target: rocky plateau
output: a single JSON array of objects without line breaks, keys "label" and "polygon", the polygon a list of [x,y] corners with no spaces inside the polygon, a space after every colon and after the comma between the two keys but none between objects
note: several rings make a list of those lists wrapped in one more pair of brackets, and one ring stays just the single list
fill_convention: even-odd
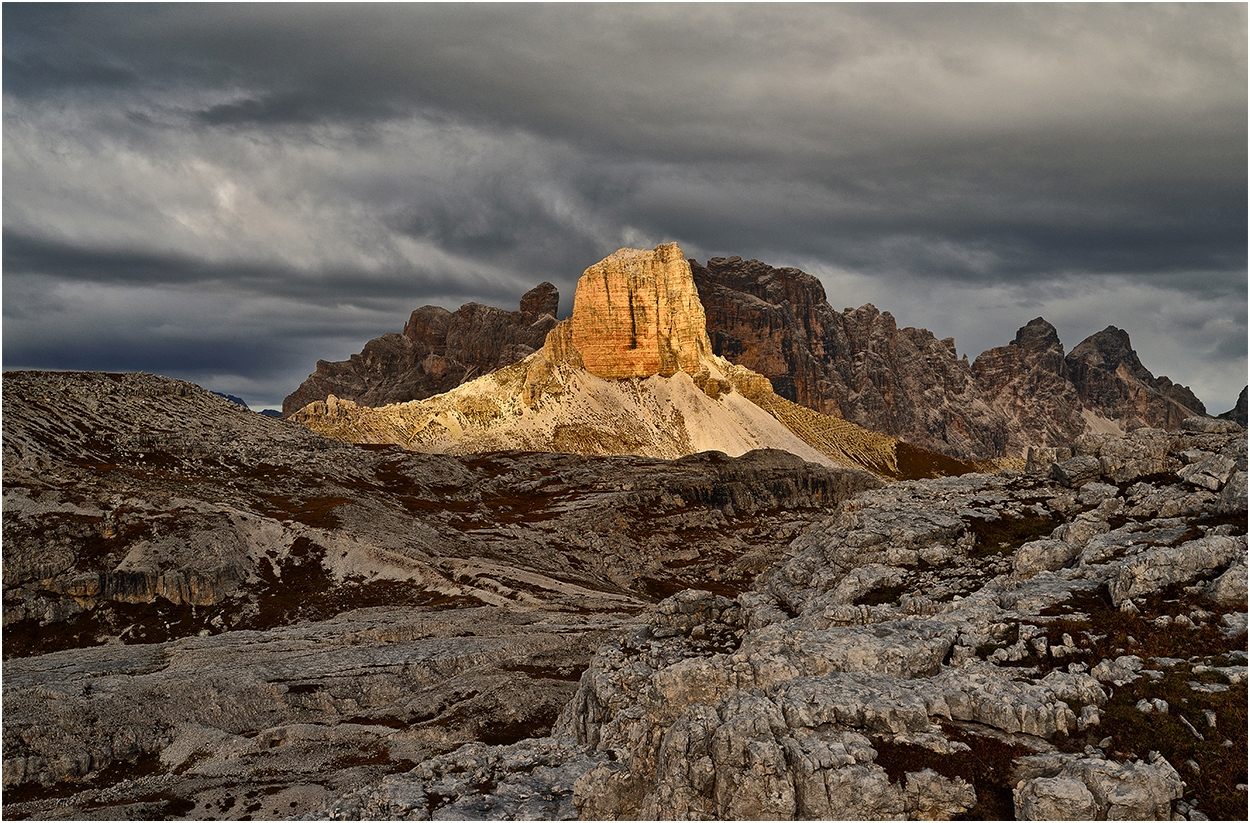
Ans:
[{"label": "rocky plateau", "polygon": [[470,742],[506,743],[548,731],[599,644],[637,624],[652,603],[697,584],[735,597],[814,516],[881,482],[871,475],[810,464],[784,452],[757,451],[735,460],[714,452],[673,461],[511,452],[461,458],[355,446],[321,437],[292,422],[263,417],[189,383],[154,376],[10,372],[4,376],[4,816],[123,819],[128,817],[269,818],[312,813],[331,797]]}]

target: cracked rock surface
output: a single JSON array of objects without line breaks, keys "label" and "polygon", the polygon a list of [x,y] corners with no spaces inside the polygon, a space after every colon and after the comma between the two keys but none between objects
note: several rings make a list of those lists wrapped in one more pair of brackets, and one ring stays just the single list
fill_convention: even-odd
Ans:
[{"label": "cracked rock surface", "polygon": [[8,374],[4,378],[4,816],[50,819],[309,817],[343,819],[799,818],[1242,819],[1246,808],[1246,441],[1243,433],[1202,420],[1169,433],[1146,428],[1120,439],[1085,434],[1048,462],[1035,453],[1031,471],[892,483],[763,451],[732,459],[711,452],[673,461],[514,453],[458,458],[349,446],[249,412],[188,384],[146,375]]},{"label": "cracked rock surface", "polygon": [[[1245,499],[1233,516],[1214,513],[1220,491],[1173,472],[1127,477],[1123,466],[1143,453],[1180,463],[1179,451],[1200,448],[1245,466],[1243,436],[1146,430],[1119,443],[1097,443],[1095,475],[1080,486],[1048,473],[985,475],[891,484],[859,495],[792,541],[788,557],[761,574],[752,590],[733,597],[690,590],[659,603],[647,624],[600,648],[550,738],[515,744],[533,757],[573,744],[571,805],[582,818],[708,819],[839,818],[1193,819],[1240,817],[1246,804],[1245,593],[1222,581],[1239,574],[1246,557]],[[464,748],[461,761],[430,763],[408,775],[393,775],[365,801],[354,795],[331,807],[335,818],[366,814],[381,797],[398,797],[418,780],[459,780],[454,803],[406,810],[407,818],[455,819],[455,803],[493,818],[521,814],[519,805],[487,808],[464,778],[505,756],[486,748]],[[529,774],[528,766],[511,775],[491,771],[492,803]],[[550,816],[572,813],[566,804]]]},{"label": "cracked rock surface", "polygon": [[4,424],[4,813],[6,817],[101,817],[276,818],[320,811],[328,801],[471,743],[504,745],[549,732],[599,645],[639,624],[649,605],[696,584],[733,597],[778,556],[801,529],[856,492],[882,484],[870,475],[815,466],[782,452],[755,452],[734,460],[714,452],[672,461],[510,452],[467,458],[409,454],[397,448],[362,448],[324,439],[295,424],[263,417],[187,383],[154,376],[8,372],[3,376]]}]

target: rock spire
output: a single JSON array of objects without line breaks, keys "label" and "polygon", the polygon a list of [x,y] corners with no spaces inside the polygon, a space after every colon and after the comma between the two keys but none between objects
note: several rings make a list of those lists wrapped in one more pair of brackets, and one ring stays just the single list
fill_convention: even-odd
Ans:
[{"label": "rock spire", "polygon": [[668,243],[651,250],[623,249],[587,269],[578,282],[569,332],[586,370],[605,379],[624,379],[658,374],[667,377],[681,370],[692,375],[699,371],[701,361],[713,353],[706,329],[705,314],[688,264],[677,243]]}]

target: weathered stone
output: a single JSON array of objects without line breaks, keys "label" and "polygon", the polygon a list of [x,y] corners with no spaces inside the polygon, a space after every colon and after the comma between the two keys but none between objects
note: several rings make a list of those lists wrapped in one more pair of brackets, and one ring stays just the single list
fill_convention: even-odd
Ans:
[{"label": "weathered stone", "polygon": [[1079,778],[1068,776],[1036,778],[1022,782],[1013,789],[1013,798],[1017,820],[1094,820],[1098,811],[1098,805],[1092,793]]},{"label": "weathered stone", "polygon": [[1123,686],[1140,678],[1140,672],[1143,666],[1143,660],[1135,655],[1124,655],[1112,660],[1102,660],[1091,671],[1091,675],[1099,681],[1111,684],[1115,686]]},{"label": "weathered stone", "polygon": [[1234,434],[1245,430],[1234,421],[1226,419],[1193,416],[1180,421],[1179,428],[1185,431],[1215,434]]},{"label": "weathered stone", "polygon": [[1015,553],[1013,559],[1013,570],[1018,576],[1026,577],[1041,571],[1053,571],[1064,567],[1074,560],[1081,552],[1081,546],[1062,539],[1048,539],[1028,542],[1022,545]]},{"label": "weathered stone", "polygon": [[[1237,642],[1246,614],[1190,607],[1152,614],[1155,587],[1187,582],[1186,598],[1232,586],[1246,552],[1235,518],[1210,519],[1218,495],[1153,476],[1124,491],[1096,482],[1068,492],[1043,476],[1003,473],[853,487],[847,476],[774,451],[733,459],[713,453],[669,461],[513,453],[463,459],[346,446],[237,409],[227,412],[193,388],[176,395],[160,378],[34,378],[5,373],[5,643],[11,654],[12,620],[91,619],[112,574],[129,575],[163,610],[209,585],[195,575],[223,568],[242,568],[238,605],[186,609],[202,621],[167,641],[19,654],[5,663],[5,787],[27,789],[42,781],[59,797],[19,802],[6,790],[5,816],[169,816],[174,802],[220,810],[227,797],[256,791],[257,815],[395,819],[816,817],[827,818],[954,817],[1014,790],[1017,817],[1149,818],[1171,814],[1181,787],[1165,759],[1121,762],[1113,744],[1123,718],[1107,697],[1169,665],[1118,652],[1142,648],[1133,636],[1102,634],[1103,585],[1119,593],[1134,635],[1168,623],[1152,644],[1218,622],[1187,660],[1196,688],[1234,690],[1246,677]],[[1199,450],[1236,460],[1238,435],[1165,435],[1146,429],[1123,438],[1085,438],[1080,447],[1141,460]],[[118,428],[114,401],[162,435],[141,442],[158,471],[125,447],[91,440],[85,431]],[[271,628],[237,622],[261,607],[257,585],[299,587]],[[384,604],[308,619],[322,585],[337,609],[371,603],[369,571],[392,576]],[[215,456],[201,465],[190,436],[169,453],[178,414],[204,422]],[[987,744],[1014,756],[1015,774],[970,767]],[[968,782],[922,768],[927,751]],[[60,398],[51,409],[29,402],[31,386]],[[143,778],[127,769],[156,759],[163,772]],[[1078,756],[1054,748],[1106,738]],[[99,785],[105,766],[134,779]],[[1078,564],[1052,564],[1084,540]]]},{"label": "weathered stone", "polygon": [[1186,542],[1179,546],[1150,549],[1129,561],[1116,572],[1108,582],[1113,604],[1117,606],[1125,600],[1159,590],[1171,584],[1200,579],[1238,559],[1246,556],[1246,537],[1210,536]]},{"label": "weathered stone", "polygon": [[1213,455],[1205,460],[1184,467],[1178,470],[1177,474],[1182,481],[1214,491],[1219,491],[1227,482],[1234,472],[1234,462],[1232,458],[1222,455]]},{"label": "weathered stone", "polygon": [[1221,491],[1220,496],[1215,508],[1217,512],[1230,514],[1247,511],[1247,473],[1244,469],[1233,473]]},{"label": "weathered stone", "polygon": [[703,308],[692,280],[690,266],[674,242],[649,251],[623,249],[586,270],[578,284],[571,324],[571,338],[588,372],[611,381],[658,374],[667,377],[681,370],[693,375],[699,371],[700,361],[712,355]]},{"label": "weathered stone", "polygon": [[1032,474],[1047,474],[1052,463],[1068,460],[1073,456],[1071,448],[1065,447],[1043,446],[1029,446],[1026,451],[1026,463],[1025,472]]},{"label": "weathered stone", "polygon": [[1077,488],[1084,484],[1099,479],[1102,474],[1102,466],[1096,457],[1085,455],[1052,464],[1050,471],[1050,476],[1065,486],[1071,488]]},{"label": "weathered stone", "polygon": [[1245,607],[1247,597],[1247,577],[1248,573],[1246,560],[1242,558],[1234,563],[1222,574],[1208,585],[1206,589],[1207,595],[1217,605],[1229,608]]}]

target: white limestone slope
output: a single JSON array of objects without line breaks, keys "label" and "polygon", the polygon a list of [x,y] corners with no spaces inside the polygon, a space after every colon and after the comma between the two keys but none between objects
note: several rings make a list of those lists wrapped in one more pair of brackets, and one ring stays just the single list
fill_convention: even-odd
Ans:
[{"label": "white limestone slope", "polygon": [[[521,394],[525,377],[540,352],[513,367],[479,378],[434,398],[377,408],[359,407],[347,401],[330,401],[323,413],[299,418],[323,433],[357,442],[394,443],[416,451],[447,454],[466,454],[512,449],[590,454],[628,454],[669,459],[715,449],[734,457],[762,447],[785,450],[811,462],[830,466],[849,465],[811,447],[763,409],[733,389],[713,397],[699,387],[688,373],[607,381],[583,369],[559,368],[558,387],[527,403]],[[726,380],[716,362],[705,362],[710,377]]]}]

